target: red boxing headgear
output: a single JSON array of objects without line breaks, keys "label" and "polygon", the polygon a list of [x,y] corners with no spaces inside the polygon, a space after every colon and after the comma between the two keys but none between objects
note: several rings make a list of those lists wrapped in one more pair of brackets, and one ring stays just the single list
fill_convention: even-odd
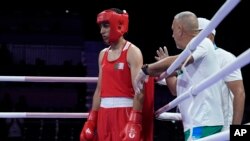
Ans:
[{"label": "red boxing headgear", "polygon": [[129,22],[128,18],[128,14],[125,12],[124,12],[121,14],[119,14],[114,11],[110,9],[109,10],[105,10],[98,14],[97,19],[97,23],[100,24],[103,22],[108,22],[110,24],[110,28],[109,43],[111,43],[117,41],[122,35],[128,31],[128,22]]}]

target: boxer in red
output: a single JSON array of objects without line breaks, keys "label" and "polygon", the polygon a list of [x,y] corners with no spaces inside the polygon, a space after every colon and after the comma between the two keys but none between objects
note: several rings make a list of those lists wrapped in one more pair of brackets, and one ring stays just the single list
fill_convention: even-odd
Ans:
[{"label": "boxer in red", "polygon": [[136,74],[139,73],[143,63],[143,59],[142,54],[139,48],[124,38],[124,34],[128,31],[129,17],[128,13],[119,9],[113,8],[102,11],[97,16],[97,23],[100,28],[100,33],[104,41],[108,46],[99,53],[99,73],[97,85],[93,98],[92,108],[80,134],[80,141],[131,141],[143,141],[142,128],[142,113],[144,97],[144,93],[135,94],[133,84]]}]

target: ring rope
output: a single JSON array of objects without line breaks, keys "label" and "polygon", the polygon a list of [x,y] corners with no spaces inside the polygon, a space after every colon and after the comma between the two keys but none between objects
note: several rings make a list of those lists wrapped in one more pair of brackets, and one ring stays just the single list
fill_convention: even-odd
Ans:
[{"label": "ring rope", "polygon": [[89,114],[90,113],[59,113],[61,112],[57,113],[54,113],[50,112],[52,113],[38,112],[0,112],[0,118],[87,118]]},{"label": "ring rope", "polygon": [[65,82],[70,83],[80,83],[85,82],[92,83],[96,83],[98,79],[98,77],[51,77],[45,76],[41,77],[37,76],[0,76],[0,81],[5,82],[60,82],[67,83]]},{"label": "ring rope", "polygon": [[205,79],[198,84],[192,87],[192,89],[190,89],[167,104],[159,109],[158,111],[157,109],[157,113],[160,114],[171,109],[175,107],[181,102],[188,98],[190,93],[192,92],[193,95],[197,95],[200,92],[212,85],[226,76],[235,70],[240,68],[246,65],[250,62],[250,48],[244,52],[240,55],[230,64],[229,64],[223,68],[219,71],[215,73],[206,79]]},{"label": "ring rope", "polygon": [[[49,112],[50,113],[42,112],[0,112],[0,118],[87,118],[89,114],[90,113],[70,113],[54,112],[55,113]],[[158,118],[160,120],[181,120],[181,115],[178,113],[163,112]]]}]

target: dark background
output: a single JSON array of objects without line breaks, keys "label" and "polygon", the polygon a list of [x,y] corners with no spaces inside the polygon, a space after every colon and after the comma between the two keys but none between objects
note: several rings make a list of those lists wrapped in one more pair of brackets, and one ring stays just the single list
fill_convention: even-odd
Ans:
[{"label": "dark background", "polygon": [[[127,10],[130,16],[129,32],[128,33],[127,38],[133,42],[142,49],[146,62],[150,62],[154,61],[153,56],[156,49],[160,46],[167,45],[171,54],[179,53],[180,51],[175,48],[172,36],[171,26],[174,15],[179,12],[188,10],[193,12],[197,15],[211,19],[217,11],[225,2],[225,0],[208,0],[204,1],[192,0],[184,0],[166,1],[166,3],[160,0],[149,1],[117,0],[107,0],[75,1],[57,2],[39,1],[29,3],[14,1],[12,5],[7,3],[0,5],[0,14],[1,18],[0,26],[1,40],[6,41],[6,34],[15,36],[20,35],[44,34],[51,35],[68,35],[79,36],[82,40],[101,41],[101,39],[98,26],[96,24],[96,15],[101,11],[108,8],[115,7]],[[249,11],[248,7],[249,3],[247,0],[242,0],[217,27],[217,34],[216,41],[218,45],[231,52],[237,56],[249,47],[248,37],[249,27],[248,15]],[[32,40],[26,41],[22,41],[19,39],[7,38],[8,42],[32,42]],[[37,42],[43,42],[44,39],[41,39]],[[68,9],[69,13],[64,12]]]},{"label": "dark background", "polygon": [[[0,41],[1,45],[0,60],[1,68],[0,75],[9,75],[68,76],[97,76],[97,72],[88,68],[97,65],[95,61],[90,67],[89,62],[97,59],[98,51],[103,48],[102,41],[96,21],[96,15],[100,12],[105,9],[114,7],[127,10],[130,19],[129,24],[129,32],[125,37],[139,47],[142,51],[144,59],[144,63],[150,63],[154,62],[155,51],[160,47],[167,45],[170,55],[178,54],[182,51],[176,49],[172,36],[171,26],[174,15],[182,11],[192,11],[199,17],[204,17],[211,19],[217,11],[225,2],[225,0],[176,0],[172,1],[154,0],[143,1],[139,0],[92,0],[86,1],[73,0],[69,1],[11,1],[0,4]],[[93,93],[93,89],[88,88],[83,84],[70,84],[66,83],[60,84],[50,84],[38,83],[34,84],[28,83],[23,84],[17,83],[1,82],[0,98],[3,98],[6,91],[11,92],[20,92],[20,88],[25,87],[27,91],[22,91],[23,94],[28,91],[32,88],[32,92],[25,95],[32,97],[27,99],[27,103],[29,107],[26,111],[38,111],[45,112],[49,111],[58,112],[87,112],[91,103],[91,97]],[[242,0],[225,18],[216,29],[216,42],[218,46],[223,48],[238,56],[250,47],[249,37],[250,29],[249,13],[250,13],[248,0]],[[70,50],[72,46],[79,47],[78,51],[84,51],[86,56],[89,54],[96,56],[86,60],[86,65],[82,60],[78,60],[83,68],[78,70],[77,63],[64,59],[64,63],[49,65],[52,62],[45,62],[42,60],[36,60],[36,64],[28,63],[30,61],[16,63],[10,62],[17,57],[15,56],[8,57],[2,52],[7,51],[2,47],[6,45],[8,50],[15,45],[20,45],[29,46],[34,44],[44,46],[50,45],[55,46],[59,46]],[[161,136],[167,135],[169,140],[181,140],[181,128],[179,122],[165,121],[167,122],[157,121],[154,123],[160,128],[156,128],[155,140],[164,140]],[[250,67],[248,65],[242,68],[242,73],[244,81],[246,94],[246,104],[243,123],[249,122],[250,109],[249,92]],[[168,88],[156,84],[155,107],[157,109],[173,99],[168,93]],[[82,124],[84,120],[73,119],[76,121],[75,133],[69,136],[78,135],[80,128],[79,124]],[[96,47],[86,45],[86,42],[96,42]],[[59,57],[64,55],[58,51],[54,55]],[[68,125],[68,121],[63,121],[64,125]],[[64,95],[60,97],[61,91],[64,91]],[[51,102],[55,102],[56,106],[52,106]],[[37,96],[30,96],[35,92]],[[96,52],[89,52],[89,50],[95,50]],[[6,58],[10,58],[9,64]],[[65,96],[70,99],[65,100]],[[46,71],[45,74],[40,72]],[[41,64],[44,65],[41,69]],[[47,102],[44,100],[48,98]],[[70,107],[73,103],[74,106]]]},{"label": "dark background", "polygon": [[[73,0],[71,1],[57,1],[51,2],[39,0],[35,2],[15,1],[11,4],[4,4],[0,5],[0,15],[2,18],[0,24],[0,41],[9,42],[21,42],[30,43],[34,42],[39,43],[47,43],[52,41],[42,38],[34,40],[15,38],[17,35],[26,36],[36,34],[51,36],[71,35],[78,38],[71,40],[76,40],[79,42],[68,41],[64,41],[65,43],[74,44],[82,44],[81,40],[101,41],[101,39],[98,26],[96,24],[96,15],[101,11],[108,8],[115,7],[127,10],[130,16],[129,31],[126,38],[131,41],[141,48],[145,59],[145,63],[153,62],[154,61],[155,50],[159,47],[164,45],[168,46],[170,54],[175,54],[181,52],[174,47],[174,42],[171,36],[172,36],[171,26],[174,15],[179,12],[188,10],[193,12],[198,16],[204,17],[211,19],[217,11],[225,2],[225,0],[208,0],[204,1],[196,0],[182,0],[166,1],[156,0],[152,1],[115,0],[102,0],[80,1]],[[249,11],[249,2],[246,0],[242,0],[225,18],[218,26],[216,39],[217,45],[231,52],[237,56],[247,49],[249,45],[248,39],[249,27],[248,15]],[[54,41],[56,44],[60,44],[60,41]],[[64,12],[68,9],[69,13]]]}]

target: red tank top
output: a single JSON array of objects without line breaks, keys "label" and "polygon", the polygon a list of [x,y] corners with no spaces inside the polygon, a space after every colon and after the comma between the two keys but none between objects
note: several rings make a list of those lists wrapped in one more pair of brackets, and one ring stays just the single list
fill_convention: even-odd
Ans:
[{"label": "red tank top", "polygon": [[117,59],[113,61],[108,61],[108,54],[109,48],[107,48],[104,54],[101,65],[102,67],[102,73],[101,92],[101,97],[131,97],[131,99],[134,95],[134,90],[132,85],[130,68],[129,67],[127,60],[127,53],[129,46],[130,48],[131,43],[127,41],[118,59]]}]

